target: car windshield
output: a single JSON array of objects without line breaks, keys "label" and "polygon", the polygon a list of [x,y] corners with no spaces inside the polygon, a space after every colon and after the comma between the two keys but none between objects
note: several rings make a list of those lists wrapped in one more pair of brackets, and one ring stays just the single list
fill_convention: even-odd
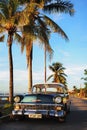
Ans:
[{"label": "car windshield", "polygon": [[53,101],[53,97],[50,95],[26,95],[21,102],[22,103],[29,103],[27,102],[33,103],[37,102],[40,103],[38,102],[44,103],[48,103],[48,102],[52,103]]}]

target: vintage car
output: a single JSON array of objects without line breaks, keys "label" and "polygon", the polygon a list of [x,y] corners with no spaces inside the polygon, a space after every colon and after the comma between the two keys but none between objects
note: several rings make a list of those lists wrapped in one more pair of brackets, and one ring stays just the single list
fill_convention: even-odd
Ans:
[{"label": "vintage car", "polygon": [[[33,93],[31,94],[25,94],[23,98],[20,102],[17,103],[17,101],[14,105],[14,111],[13,109],[12,114],[13,118],[21,118],[19,117],[25,118],[23,117],[31,118],[35,118],[39,119],[40,117],[40,119],[46,117],[46,118],[50,118],[50,117],[59,119],[59,121],[65,121],[68,109],[70,110],[70,106],[67,106],[71,104],[68,101],[69,96],[68,96],[67,92],[66,94],[64,88],[61,84],[61,86],[57,84],[57,90],[58,88],[57,93],[55,87],[53,87],[53,91],[51,88],[50,91],[47,91],[47,94],[45,89],[47,89],[47,88],[42,87],[43,89],[41,94],[41,91],[39,92],[36,91],[37,87],[36,86],[38,85],[34,85],[33,89]],[[60,87],[61,90],[58,93],[58,91]],[[40,85],[41,87],[41,84]]]},{"label": "vintage car", "polygon": [[69,94],[67,89],[66,86],[60,83],[46,83],[44,84],[35,84],[33,87],[33,93],[39,93],[50,94],[61,98],[61,102],[64,106],[64,110],[67,112],[70,112],[70,108],[71,102],[69,98]]}]

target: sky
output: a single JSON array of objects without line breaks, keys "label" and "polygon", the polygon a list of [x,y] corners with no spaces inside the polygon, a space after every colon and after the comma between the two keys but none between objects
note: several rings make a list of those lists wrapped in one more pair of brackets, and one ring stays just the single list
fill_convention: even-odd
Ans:
[{"label": "sky", "polygon": [[[84,69],[87,69],[87,23],[87,0],[71,0],[71,1],[74,5],[75,12],[74,16],[70,16],[69,14],[58,14],[50,15],[50,16],[64,31],[68,36],[69,40],[68,42],[64,40],[61,36],[55,33],[51,35],[50,40],[50,44],[52,48],[54,51],[52,58],[50,62],[48,55],[47,58],[47,77],[51,75],[52,73],[49,69],[49,65],[52,65],[52,63],[59,62],[63,64],[63,67],[67,68],[64,71],[66,75],[67,73],[67,79],[68,87],[71,91],[72,90],[74,85],[75,86],[78,88],[84,87],[84,81],[80,79],[83,77],[84,77]],[[28,91],[28,74],[26,62],[26,56],[25,51],[22,55],[21,53],[20,46],[21,45],[13,43],[12,51],[13,55],[14,71],[14,92],[18,92],[19,93]],[[33,45],[33,84],[40,83],[44,83],[44,51],[43,47],[39,46],[39,44],[37,40]],[[4,43],[0,43],[0,92],[9,92],[9,71],[8,52],[8,48],[5,42]]]}]

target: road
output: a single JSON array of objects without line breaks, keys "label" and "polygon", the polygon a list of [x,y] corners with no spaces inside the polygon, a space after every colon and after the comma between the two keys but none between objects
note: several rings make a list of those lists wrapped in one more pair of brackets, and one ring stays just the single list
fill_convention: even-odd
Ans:
[{"label": "road", "polygon": [[68,114],[66,121],[67,122],[62,123],[60,123],[56,120],[50,119],[36,120],[31,119],[33,120],[31,120],[27,119],[29,120],[15,121],[7,121],[3,123],[0,123],[0,130],[87,130],[87,100],[80,99],[78,98],[73,98],[75,97],[71,98],[71,102],[72,102],[71,106],[71,110],[70,114]]}]

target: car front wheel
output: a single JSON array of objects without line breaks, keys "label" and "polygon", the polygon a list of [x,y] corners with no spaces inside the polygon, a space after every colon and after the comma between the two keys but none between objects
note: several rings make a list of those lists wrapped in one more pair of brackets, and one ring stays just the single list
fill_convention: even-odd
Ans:
[{"label": "car front wheel", "polygon": [[59,117],[59,122],[65,122],[66,120],[66,116],[62,117]]}]

